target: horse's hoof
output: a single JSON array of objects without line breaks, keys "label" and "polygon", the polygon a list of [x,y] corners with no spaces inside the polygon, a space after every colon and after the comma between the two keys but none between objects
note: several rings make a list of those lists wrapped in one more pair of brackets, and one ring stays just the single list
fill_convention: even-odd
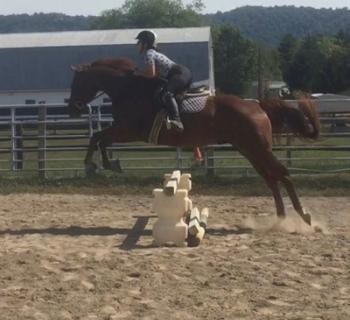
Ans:
[{"label": "horse's hoof", "polygon": [[112,166],[110,162],[106,162],[108,163],[103,163],[103,165],[102,165],[104,170],[112,170]]},{"label": "horse's hoof", "polygon": [[302,218],[305,222],[306,223],[311,226],[311,215],[308,213],[307,213],[303,215]]},{"label": "horse's hoof", "polygon": [[114,172],[118,173],[122,173],[123,171],[120,164],[120,160],[118,159],[111,161],[111,170]]},{"label": "horse's hoof", "polygon": [[317,233],[323,233],[323,229],[319,226],[314,226],[314,231]]},{"label": "horse's hoof", "polygon": [[85,165],[85,172],[87,176],[92,176],[96,174],[97,170],[97,165],[94,163],[90,163]]}]

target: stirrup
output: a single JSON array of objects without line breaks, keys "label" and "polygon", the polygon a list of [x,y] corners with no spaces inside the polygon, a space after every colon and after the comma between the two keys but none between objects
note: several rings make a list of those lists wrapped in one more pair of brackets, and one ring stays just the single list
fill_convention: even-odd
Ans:
[{"label": "stirrup", "polygon": [[166,128],[169,130],[173,129],[179,132],[183,132],[184,131],[184,127],[181,121],[177,120],[172,120],[167,117],[166,124]]}]

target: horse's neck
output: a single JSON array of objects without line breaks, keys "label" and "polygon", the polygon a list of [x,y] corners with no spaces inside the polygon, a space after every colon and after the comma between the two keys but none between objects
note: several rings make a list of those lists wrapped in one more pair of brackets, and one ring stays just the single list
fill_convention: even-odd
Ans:
[{"label": "horse's neck", "polygon": [[141,76],[133,76],[130,82],[130,88],[129,86],[130,91],[129,95],[139,95],[146,98],[148,97],[153,98],[156,90],[160,85],[160,80],[156,78],[148,78]]},{"label": "horse's neck", "polygon": [[[112,72],[106,69],[100,69],[91,74],[92,79],[96,82],[96,86],[99,91],[105,92],[111,99],[117,92],[121,91],[122,87],[124,86],[123,79],[118,79],[122,77],[117,78],[115,74]],[[115,80],[117,79],[118,81]]]},{"label": "horse's neck", "polygon": [[156,90],[161,84],[161,80],[156,78],[146,78],[141,76],[127,75],[120,76],[116,71],[103,67],[98,67],[91,71],[91,78],[95,83],[98,90],[107,94],[116,108],[115,112],[121,112],[119,107],[127,105],[134,110],[139,110],[141,114],[146,105],[153,106],[151,109],[156,111],[157,106],[154,102],[154,98]]},{"label": "horse's neck", "polygon": [[[153,101],[155,93],[157,89],[160,85],[160,81],[155,78],[147,78],[140,76],[129,76],[122,80],[123,84],[119,83],[118,87],[122,86],[123,88],[116,96],[115,94],[116,99],[131,100],[140,100]],[[112,87],[112,94],[113,92],[113,85]]]}]

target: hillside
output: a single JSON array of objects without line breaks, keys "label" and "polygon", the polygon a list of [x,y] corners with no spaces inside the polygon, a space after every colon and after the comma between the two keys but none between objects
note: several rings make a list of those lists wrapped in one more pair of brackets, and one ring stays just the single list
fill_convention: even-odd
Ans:
[{"label": "hillside", "polygon": [[[285,34],[290,33],[297,37],[303,37],[307,35],[319,34],[326,35],[334,35],[340,30],[350,30],[350,10],[345,8],[343,9],[316,9],[308,7],[280,6],[271,7],[245,6],[226,12],[219,12],[215,14],[203,15],[204,24],[210,24],[227,23],[238,27],[243,35],[253,40],[274,46],[278,44],[281,39]],[[47,14],[41,13],[28,15],[28,14],[0,16],[0,33],[37,32],[59,31],[72,30],[89,30],[96,17],[92,16],[72,16],[56,13]]]},{"label": "hillside", "polygon": [[0,15],[0,33],[15,33],[38,32],[63,31],[85,30],[89,29],[91,24],[96,17],[90,16],[69,16],[64,14],[56,13],[51,13],[47,14],[41,13],[37,13],[32,15],[25,14],[13,15]]},{"label": "hillside", "polygon": [[238,27],[243,35],[256,41],[271,45],[277,45],[284,35],[289,33],[297,37],[304,37],[308,35],[320,34],[325,35],[334,35],[340,30],[350,30],[350,9],[317,9],[309,7],[304,7],[298,8],[293,6],[269,7],[262,7],[246,6],[227,12],[219,12],[215,14],[206,16],[208,23],[227,23]]}]

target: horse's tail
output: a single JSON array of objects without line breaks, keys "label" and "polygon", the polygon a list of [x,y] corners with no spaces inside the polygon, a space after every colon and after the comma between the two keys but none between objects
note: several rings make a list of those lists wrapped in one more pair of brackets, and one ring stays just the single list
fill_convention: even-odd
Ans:
[{"label": "horse's tail", "polygon": [[293,106],[287,102],[283,100],[275,98],[270,99],[265,99],[260,102],[261,107],[267,114],[271,122],[273,133],[279,133],[290,132],[301,138],[313,139],[314,140],[318,139],[320,132],[320,122],[315,103],[310,99],[306,99],[298,100],[298,107]]}]

